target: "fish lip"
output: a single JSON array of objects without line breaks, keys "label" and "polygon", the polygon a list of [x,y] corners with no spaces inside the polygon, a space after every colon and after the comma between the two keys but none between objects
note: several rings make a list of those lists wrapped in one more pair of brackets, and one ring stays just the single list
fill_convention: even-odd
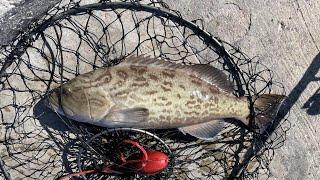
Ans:
[{"label": "fish lip", "polygon": [[58,104],[60,104],[54,99],[56,98],[53,98],[55,91],[51,91],[47,96],[44,101],[44,105],[49,108],[55,111],[58,111],[58,106],[59,108]]},{"label": "fish lip", "polygon": [[43,101],[44,106],[48,108],[51,108],[51,104],[49,98],[50,97],[46,97]]},{"label": "fish lip", "polygon": [[[54,90],[48,94],[46,99],[45,101],[45,105],[56,113],[58,113],[58,114],[70,117],[73,117],[73,115],[70,115],[70,110],[72,113],[74,112],[66,107],[62,107],[62,105],[60,101],[61,96],[60,96],[58,91]],[[69,110],[69,114],[66,114],[66,110]]]}]

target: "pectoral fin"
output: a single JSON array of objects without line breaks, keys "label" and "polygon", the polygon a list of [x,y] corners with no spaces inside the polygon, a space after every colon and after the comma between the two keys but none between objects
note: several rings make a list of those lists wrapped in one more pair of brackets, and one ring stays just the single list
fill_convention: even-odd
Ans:
[{"label": "pectoral fin", "polygon": [[207,140],[212,140],[214,136],[215,136],[221,131],[224,126],[224,121],[220,120],[214,120],[204,123],[193,125],[180,128],[179,129],[181,132],[190,134],[191,135],[200,139]]},{"label": "pectoral fin", "polygon": [[137,107],[138,108],[120,109],[114,109],[109,112],[105,117],[104,120],[109,125],[107,126],[118,127],[134,127],[142,123],[147,121],[149,115],[149,111],[147,108]]}]

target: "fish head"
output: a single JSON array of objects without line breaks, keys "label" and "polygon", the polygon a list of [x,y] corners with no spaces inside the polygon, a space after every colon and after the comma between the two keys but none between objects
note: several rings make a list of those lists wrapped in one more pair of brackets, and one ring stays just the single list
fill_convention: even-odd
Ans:
[{"label": "fish head", "polygon": [[56,88],[49,93],[47,100],[47,106],[56,112],[69,118],[74,119],[80,121],[86,121],[86,120],[91,118],[90,116],[90,112],[88,106],[88,102],[86,97],[85,92],[82,88],[77,87],[77,88],[68,84],[64,84],[59,87]]}]

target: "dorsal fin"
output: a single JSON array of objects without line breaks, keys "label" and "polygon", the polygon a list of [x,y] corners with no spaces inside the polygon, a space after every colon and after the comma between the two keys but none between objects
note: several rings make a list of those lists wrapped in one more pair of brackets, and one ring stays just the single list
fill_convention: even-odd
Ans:
[{"label": "dorsal fin", "polygon": [[175,63],[158,58],[154,58],[149,55],[142,55],[134,56],[136,55],[131,55],[124,59],[119,65],[136,65],[145,66],[162,67],[171,69],[181,69],[185,68],[185,65],[181,64]]},{"label": "dorsal fin", "polygon": [[228,79],[227,75],[220,70],[212,66],[207,64],[203,64],[185,65],[168,61],[158,58],[152,58],[151,56],[141,55],[136,56],[132,55],[124,59],[125,60],[120,63],[120,65],[138,65],[143,66],[160,67],[168,69],[179,70],[179,69],[185,71],[186,73],[194,75],[199,78],[225,91],[226,92],[231,93],[233,92],[233,88],[232,84]]}]

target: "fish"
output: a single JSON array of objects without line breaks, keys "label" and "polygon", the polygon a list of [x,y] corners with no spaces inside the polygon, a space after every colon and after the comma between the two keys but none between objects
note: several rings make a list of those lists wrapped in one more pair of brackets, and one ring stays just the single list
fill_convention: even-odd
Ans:
[{"label": "fish", "polygon": [[[189,134],[197,138],[209,140],[213,138],[225,127],[226,119],[249,126],[251,111],[249,97],[238,97],[234,95],[234,89],[232,83],[224,72],[208,64],[200,64],[186,65],[144,55],[137,56],[129,56],[117,65],[99,68],[84,74],[79,75],[51,91],[49,95],[48,100],[49,107],[56,112],[73,120],[109,128],[167,129],[177,128],[185,134]],[[274,94],[264,94],[255,98],[254,109],[256,115],[254,119],[258,132],[264,132],[267,127],[273,122],[283,101],[286,96]]]}]

